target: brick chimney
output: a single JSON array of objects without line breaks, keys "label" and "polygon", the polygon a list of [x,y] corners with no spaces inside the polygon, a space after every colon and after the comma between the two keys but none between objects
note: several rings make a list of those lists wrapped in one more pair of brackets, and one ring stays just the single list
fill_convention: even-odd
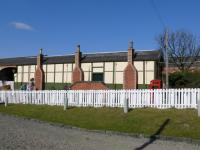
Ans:
[{"label": "brick chimney", "polygon": [[40,49],[40,53],[37,57],[37,67],[35,73],[35,90],[43,90],[44,88],[44,73],[42,65],[43,63],[43,58],[42,49]]},{"label": "brick chimney", "polygon": [[129,44],[128,51],[127,55],[128,63],[124,71],[123,76],[123,89],[136,89],[137,87],[137,71],[133,63],[134,53],[133,45],[133,41],[130,41]]},{"label": "brick chimney", "polygon": [[84,79],[84,74],[82,69],[81,68],[81,58],[80,45],[77,45],[77,49],[75,55],[75,67],[72,74],[72,83],[79,82],[79,81],[83,81]]}]

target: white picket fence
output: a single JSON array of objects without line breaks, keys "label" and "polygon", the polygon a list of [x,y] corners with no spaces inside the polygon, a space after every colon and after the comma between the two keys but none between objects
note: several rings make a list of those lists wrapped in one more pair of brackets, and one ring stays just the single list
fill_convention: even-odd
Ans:
[{"label": "white picket fence", "polygon": [[197,101],[200,97],[200,89],[163,89],[151,90],[147,89],[141,90],[137,90],[71,90],[67,91],[61,90],[45,91],[47,90],[41,91],[0,91],[0,102],[5,102],[17,104],[21,103],[24,104],[59,105],[64,105],[64,102],[68,102],[68,106],[86,107],[90,106],[91,107],[124,107],[124,99],[128,99],[129,108],[135,108],[152,107],[164,109],[162,108],[176,108],[180,109],[187,108],[197,108]]}]

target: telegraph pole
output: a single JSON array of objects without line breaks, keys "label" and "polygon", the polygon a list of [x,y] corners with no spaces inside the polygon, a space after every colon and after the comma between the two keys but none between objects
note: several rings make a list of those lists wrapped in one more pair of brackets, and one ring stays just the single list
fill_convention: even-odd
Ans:
[{"label": "telegraph pole", "polygon": [[164,41],[164,47],[162,47],[163,49],[164,54],[165,52],[165,59],[164,57],[165,61],[165,76],[166,74],[165,80],[166,80],[165,84],[165,88],[167,89],[169,88],[169,84],[168,73],[169,75],[168,70],[168,29],[166,27],[164,20],[163,20],[158,8],[156,6],[154,0],[151,0],[151,3],[154,10],[158,18],[158,19],[165,30]]},{"label": "telegraph pole", "polygon": [[169,87],[169,80],[168,75],[169,77],[168,66],[168,62],[169,64],[168,60],[169,62],[168,57],[168,29],[166,29],[165,34],[165,66],[166,80],[166,87],[164,88],[168,89]]}]

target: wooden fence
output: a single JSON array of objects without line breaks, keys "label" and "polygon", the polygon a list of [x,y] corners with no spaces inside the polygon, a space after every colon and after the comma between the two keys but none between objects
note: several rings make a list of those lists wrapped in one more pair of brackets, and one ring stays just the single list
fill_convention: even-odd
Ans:
[{"label": "wooden fence", "polygon": [[87,107],[89,106],[94,107],[124,107],[124,101],[128,99],[129,108],[155,107],[156,108],[176,108],[180,109],[187,108],[197,108],[197,101],[200,97],[200,89],[162,89],[152,90],[146,89],[142,90],[136,89],[138,90],[72,90],[66,91],[62,90],[42,91],[0,91],[0,102],[4,102],[17,104],[21,103],[23,104],[58,105],[64,105],[65,102],[67,102],[68,106]]}]

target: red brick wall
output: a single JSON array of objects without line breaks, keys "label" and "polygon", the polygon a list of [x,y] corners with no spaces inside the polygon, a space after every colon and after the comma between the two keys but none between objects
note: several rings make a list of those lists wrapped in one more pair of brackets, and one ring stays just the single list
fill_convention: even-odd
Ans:
[{"label": "red brick wall", "polygon": [[76,83],[77,82],[85,80],[84,79],[84,74],[82,69],[81,68],[81,58],[80,45],[77,45],[77,50],[75,54],[75,67],[72,73],[72,83]]},{"label": "red brick wall", "polygon": [[43,90],[44,88],[44,72],[42,67],[43,55],[41,54],[40,53],[37,57],[37,68],[35,74],[35,90]]},{"label": "red brick wall", "polygon": [[102,82],[77,82],[71,86],[70,89],[73,90],[104,90],[109,88]]},{"label": "red brick wall", "polygon": [[[180,71],[177,67],[169,67],[168,69],[168,73],[172,73]],[[165,74],[166,70],[166,68],[164,66],[162,72],[163,73]]]},{"label": "red brick wall", "polygon": [[129,63],[128,64],[125,69],[124,72],[124,79],[123,88],[126,89],[136,89],[137,87],[137,71],[133,64]]},{"label": "red brick wall", "polygon": [[72,78],[72,83],[76,83],[77,82],[85,80],[84,79],[84,75],[82,69],[77,66],[76,66],[74,70],[73,69]]},{"label": "red brick wall", "polygon": [[134,65],[133,64],[134,50],[132,46],[132,42],[131,42],[129,47],[128,50],[127,59],[128,63],[123,73],[123,89],[136,89],[137,87],[137,71]]},{"label": "red brick wall", "polygon": [[[181,71],[177,68],[179,67],[173,66],[175,67],[168,67],[168,73],[172,73],[179,72]],[[194,71],[200,71],[200,67],[196,66],[198,67],[190,67],[189,71],[193,72]],[[164,66],[162,72],[164,74],[166,73],[166,69]]]},{"label": "red brick wall", "polygon": [[40,67],[36,69],[35,76],[35,90],[43,90],[44,88],[44,72],[43,71]]}]

